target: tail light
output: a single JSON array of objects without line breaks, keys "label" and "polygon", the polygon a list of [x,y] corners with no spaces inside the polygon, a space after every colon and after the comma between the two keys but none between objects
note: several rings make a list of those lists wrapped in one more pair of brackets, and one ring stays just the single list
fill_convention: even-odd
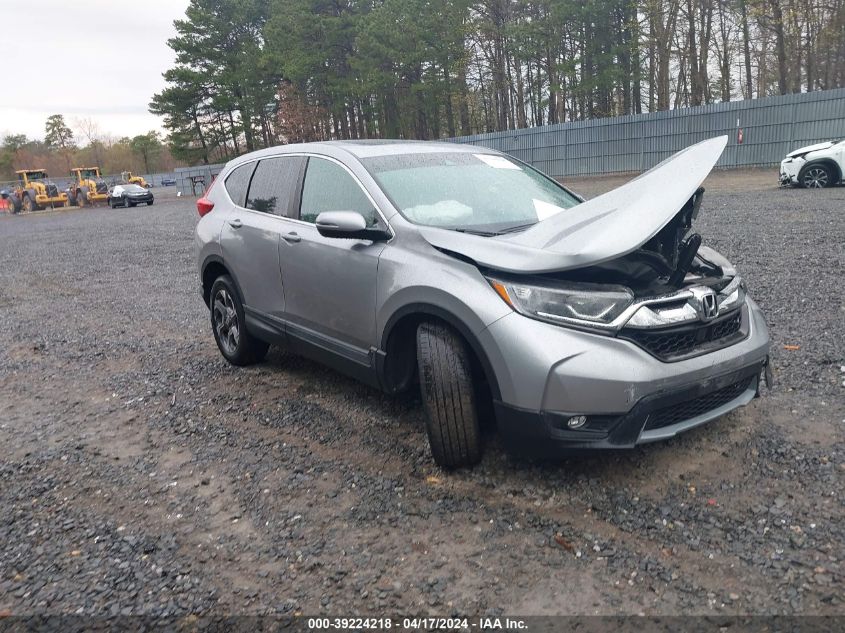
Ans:
[{"label": "tail light", "polygon": [[200,217],[202,217],[209,213],[214,207],[214,203],[206,197],[216,182],[216,175],[212,177],[212,181],[204,193],[202,197],[197,200],[197,209]]},{"label": "tail light", "polygon": [[203,197],[197,200],[197,209],[200,217],[204,216],[211,211],[214,207],[214,203],[207,198]]}]

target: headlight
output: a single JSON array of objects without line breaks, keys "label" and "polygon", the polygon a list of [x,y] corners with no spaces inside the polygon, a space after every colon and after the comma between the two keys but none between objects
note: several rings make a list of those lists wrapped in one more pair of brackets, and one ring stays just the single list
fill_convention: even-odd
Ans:
[{"label": "headlight", "polygon": [[499,278],[486,278],[502,299],[516,311],[529,317],[558,324],[570,324],[596,328],[606,328],[633,303],[634,297],[631,291],[622,286],[564,282],[545,284],[530,284]]}]

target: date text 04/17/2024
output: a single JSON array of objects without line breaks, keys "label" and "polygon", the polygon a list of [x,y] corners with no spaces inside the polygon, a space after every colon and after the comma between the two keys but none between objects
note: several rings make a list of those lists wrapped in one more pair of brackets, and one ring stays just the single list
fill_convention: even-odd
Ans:
[{"label": "date text 04/17/2024", "polygon": [[404,630],[424,630],[429,631],[492,630],[515,631],[524,630],[528,627],[524,620],[505,617],[481,617],[477,618],[433,617],[428,616],[397,619],[382,617],[330,618],[324,617],[308,618],[307,623],[308,630],[387,630],[400,627]]}]

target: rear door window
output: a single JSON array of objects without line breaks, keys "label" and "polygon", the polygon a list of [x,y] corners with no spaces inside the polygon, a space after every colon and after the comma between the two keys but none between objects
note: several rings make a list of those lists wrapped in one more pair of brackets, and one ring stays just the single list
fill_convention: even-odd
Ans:
[{"label": "rear door window", "polygon": [[256,168],[250,183],[246,201],[246,208],[283,217],[295,217],[292,201],[296,191],[303,160],[300,156],[283,156],[260,160]]},{"label": "rear door window", "polygon": [[240,166],[233,170],[225,180],[225,186],[228,193],[233,202],[240,207],[244,207],[249,182],[256,164],[252,162]]}]

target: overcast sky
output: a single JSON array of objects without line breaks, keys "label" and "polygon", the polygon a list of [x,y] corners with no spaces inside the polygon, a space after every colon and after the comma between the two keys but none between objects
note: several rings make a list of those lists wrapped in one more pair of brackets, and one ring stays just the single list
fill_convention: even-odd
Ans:
[{"label": "overcast sky", "polygon": [[[0,46],[4,78],[0,86],[0,135],[22,133],[32,138],[43,138],[45,120],[50,114],[60,113],[78,136],[75,120],[89,118],[97,122],[103,134],[117,137],[137,135],[154,129],[161,130],[162,120],[146,111],[151,97],[165,85],[161,74],[174,63],[174,56],[165,41],[175,34],[172,21],[183,16],[189,0],[0,0],[0,24],[4,25]],[[19,20],[21,29],[14,26]]]}]

